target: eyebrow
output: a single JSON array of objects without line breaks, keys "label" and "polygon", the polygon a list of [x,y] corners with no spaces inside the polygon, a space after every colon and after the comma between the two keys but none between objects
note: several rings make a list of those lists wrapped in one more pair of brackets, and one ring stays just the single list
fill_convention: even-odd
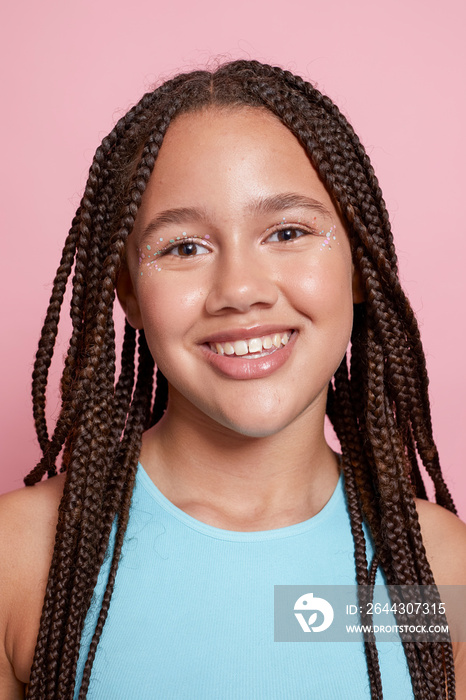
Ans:
[{"label": "eyebrow", "polygon": [[[266,197],[260,197],[252,201],[247,205],[246,210],[249,214],[256,216],[284,211],[291,209],[301,208],[314,210],[328,217],[332,216],[330,210],[321,202],[310,197],[296,193],[283,193]],[[182,207],[163,211],[150,221],[143,231],[141,238],[141,243],[150,235],[167,225],[182,225],[188,223],[211,223],[211,218],[205,209],[193,207]]]},{"label": "eyebrow", "polygon": [[183,208],[171,209],[163,211],[154,218],[149,223],[144,229],[141,236],[141,243],[151,234],[157,231],[167,225],[176,224],[184,224],[190,222],[204,223],[210,220],[210,218],[205,210],[193,207],[181,207]]},{"label": "eyebrow", "polygon": [[251,202],[247,209],[252,214],[274,213],[283,210],[295,208],[303,208],[315,210],[326,216],[331,216],[330,210],[320,201],[304,195],[296,193],[285,193],[281,194],[266,197],[261,197]]}]

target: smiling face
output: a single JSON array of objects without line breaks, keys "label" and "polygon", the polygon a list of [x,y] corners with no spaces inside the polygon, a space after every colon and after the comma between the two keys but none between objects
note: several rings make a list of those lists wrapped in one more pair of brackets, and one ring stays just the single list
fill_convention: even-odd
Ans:
[{"label": "smiling face", "polygon": [[352,327],[353,269],[349,243],[337,211],[299,142],[274,116],[262,109],[245,107],[230,109],[213,108],[180,116],[169,126],[127,245],[128,270],[121,274],[117,291],[131,325],[143,329],[156,363],[169,382],[169,413],[257,437],[276,433],[298,418],[313,414],[324,416],[327,385],[345,353]]}]

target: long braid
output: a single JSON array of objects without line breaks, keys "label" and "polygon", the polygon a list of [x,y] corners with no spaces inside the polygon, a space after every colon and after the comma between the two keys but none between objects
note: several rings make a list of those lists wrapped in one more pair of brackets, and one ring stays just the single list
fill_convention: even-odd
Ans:
[{"label": "long braid", "polygon": [[[141,331],[139,341],[139,359],[138,378],[132,403],[130,408],[124,436],[122,441],[121,458],[116,461],[116,467],[113,479],[113,493],[117,498],[121,493],[122,506],[119,510],[119,517],[111,566],[101,608],[83,674],[82,684],[80,689],[79,698],[85,698],[90,678],[93,662],[102,630],[108,613],[125,532],[129,517],[129,511],[136,470],[136,464],[141,445],[142,429],[151,405],[154,363],[146,343],[143,331]],[[101,557],[105,554],[106,546],[110,532],[105,537],[105,549],[101,550]],[[111,524],[112,520],[107,520],[107,529]]]},{"label": "long braid", "polygon": [[[341,443],[343,456],[342,462],[351,528],[355,545],[356,579],[358,586],[368,586],[371,582],[371,574],[368,568],[365,537],[363,529],[363,517],[361,505],[361,498],[358,492],[356,473],[360,473],[360,461],[361,451],[359,441],[359,435],[355,427],[354,415],[351,404],[347,371],[346,356],[335,374],[335,393],[334,400],[338,402],[339,411],[332,416],[333,423]],[[372,698],[382,698],[382,684],[374,633],[364,631],[364,637],[371,691]],[[361,593],[365,588],[357,588],[360,595],[360,606],[363,611],[367,610],[366,601]],[[367,624],[367,616],[363,615],[362,622]],[[366,511],[370,504],[366,503]]]},{"label": "long braid", "polygon": [[[388,583],[397,583],[408,584],[416,582],[416,575],[413,558],[410,554],[407,534],[402,525],[403,520],[400,510],[397,472],[399,465],[390,445],[392,438],[387,426],[387,407],[384,394],[383,373],[383,361],[378,344],[370,340],[368,351],[369,367],[369,377],[374,377],[369,381],[368,390],[369,403],[368,412],[368,431],[374,447],[374,455],[377,467],[378,485],[380,492],[380,500],[381,520],[386,539],[385,545],[391,559],[390,566],[385,569]],[[430,658],[424,658],[424,669],[429,685],[432,678],[437,680],[437,687],[427,690],[422,682],[414,687],[415,696],[420,698],[441,697],[441,679],[435,674]],[[413,680],[420,680],[416,650],[409,644],[405,646],[409,668],[417,672]],[[430,693],[438,692],[436,696]]]},{"label": "long braid", "polygon": [[[57,334],[61,307],[68,279],[73,265],[78,234],[78,223],[80,216],[80,211],[78,210],[65,244],[59,267],[53,285],[53,289],[48,310],[42,331],[33,371],[32,393],[33,399],[33,410],[36,432],[41,449],[46,459],[49,449],[49,439],[45,413],[45,394],[47,385],[48,375]],[[51,477],[55,472],[54,465],[46,465]]]},{"label": "long braid", "polygon": [[160,420],[167,407],[168,395],[168,384],[166,379],[160,370],[158,368],[156,378],[156,391],[152,413],[150,425],[153,425]]},{"label": "long braid", "polygon": [[[287,71],[252,61],[235,61],[211,73],[200,71],[178,76],[142,98],[102,141],[91,167],[85,193],[66,242],[43,329],[34,371],[33,398],[36,429],[44,457],[25,480],[29,485],[55,473],[58,454],[65,443],[62,467],[67,473],[55,545],[30,682],[29,698],[72,698],[81,634],[92,594],[116,522],[114,546],[106,589],[84,670],[79,699],[85,698],[97,646],[109,609],[128,518],[142,432],[161,418],[167,406],[168,383],[158,370],[154,403],[151,407],[153,364],[142,332],[139,338],[139,362],[135,391],[135,331],[126,325],[120,377],[115,388],[115,347],[112,309],[118,272],[124,261],[124,244],[133,227],[137,212],[165,133],[173,116],[213,105],[246,105],[264,107],[274,113],[298,138],[343,217],[365,292],[365,303],[355,309],[349,374],[346,357],[338,370],[328,395],[328,412],[341,443],[343,470],[355,549],[356,579],[360,586],[373,586],[379,563],[389,583],[434,584],[423,545],[414,498],[426,496],[416,452],[434,484],[437,502],[456,512],[442,475],[432,434],[426,366],[416,320],[397,278],[397,260],[386,207],[369,158],[351,126],[333,103],[305,81]],[[454,671],[451,644],[429,645],[403,640],[416,698],[446,698],[445,665],[449,700],[455,698]],[[74,262],[71,314],[73,328],[62,381],[62,408],[51,439],[45,422],[45,394],[62,301]],[[365,646],[372,697],[382,699],[382,686],[375,638],[366,634]],[[368,569],[364,521],[374,541],[375,555]]]}]

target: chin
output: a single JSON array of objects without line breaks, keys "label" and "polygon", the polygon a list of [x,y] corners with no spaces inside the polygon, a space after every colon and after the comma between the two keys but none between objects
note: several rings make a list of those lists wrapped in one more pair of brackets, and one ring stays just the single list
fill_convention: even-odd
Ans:
[{"label": "chin", "polygon": [[279,415],[275,412],[271,415],[255,412],[254,415],[238,415],[238,412],[233,416],[225,415],[217,416],[211,416],[218,424],[238,435],[253,438],[266,438],[277,434],[286,428],[296,420],[298,416],[293,414],[292,416],[283,414]]},{"label": "chin", "polygon": [[230,430],[238,435],[246,437],[259,439],[269,437],[278,433],[286,426],[281,426],[279,427],[267,425],[255,426],[247,425],[225,425],[225,427],[230,428]]}]

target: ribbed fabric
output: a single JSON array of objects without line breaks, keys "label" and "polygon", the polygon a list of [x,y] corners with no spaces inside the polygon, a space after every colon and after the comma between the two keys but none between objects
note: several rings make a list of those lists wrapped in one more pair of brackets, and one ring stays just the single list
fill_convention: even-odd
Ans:
[{"label": "ribbed fabric", "polygon": [[[369,682],[363,644],[353,642],[333,643],[274,642],[274,585],[356,584],[353,543],[342,475],[330,500],[317,515],[301,523],[273,530],[249,532],[223,530],[198,521],[172,504],[158,489],[139,464],[126,535],[109,613],[97,650],[87,697],[91,700],[338,700],[363,700],[370,697]],[[378,643],[384,700],[413,700],[411,682],[402,643]],[[109,558],[102,567],[82,636],[75,697],[76,697],[108,574]],[[376,583],[383,584],[380,572]]]}]

